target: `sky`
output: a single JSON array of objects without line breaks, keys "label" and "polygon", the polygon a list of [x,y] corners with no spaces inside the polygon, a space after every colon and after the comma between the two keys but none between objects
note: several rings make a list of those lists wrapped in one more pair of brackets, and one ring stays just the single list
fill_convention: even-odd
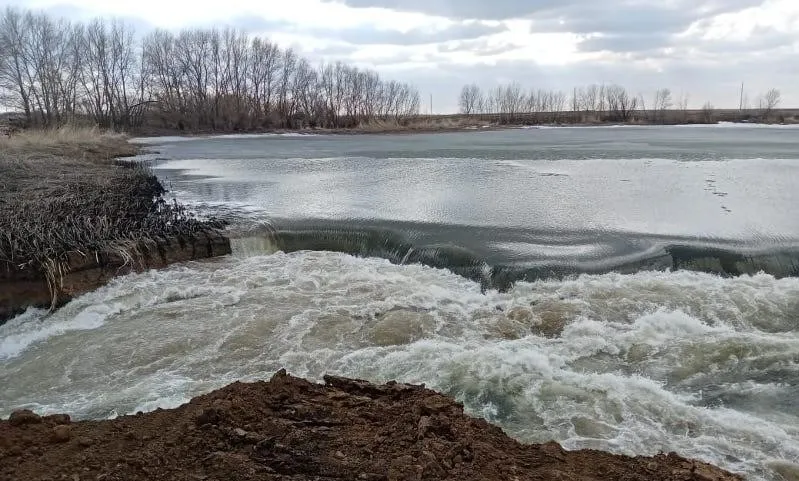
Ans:
[{"label": "sky", "polygon": [[781,90],[783,106],[799,107],[799,0],[306,0],[132,0],[0,0],[0,7],[8,5],[42,11],[74,20],[86,20],[99,16],[127,20],[142,34],[155,27],[177,31],[184,27],[229,26],[272,39],[284,47],[292,47],[314,61],[346,61],[379,71],[383,77],[412,82],[422,94],[425,110],[440,113],[457,112],[457,98],[463,84],[475,83],[486,89],[501,83],[516,81],[526,88],[559,89],[570,93],[574,87],[594,83],[618,83],[651,102],[658,88],[670,87],[675,98],[687,93],[692,108],[710,102],[717,108],[738,108],[741,84],[752,104],[771,87]]}]

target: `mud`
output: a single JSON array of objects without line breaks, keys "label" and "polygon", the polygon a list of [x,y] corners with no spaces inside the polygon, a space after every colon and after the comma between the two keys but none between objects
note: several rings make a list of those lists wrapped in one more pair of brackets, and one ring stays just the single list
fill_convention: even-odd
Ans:
[{"label": "mud", "polygon": [[0,422],[0,480],[136,481],[141,480],[231,481],[262,480],[598,480],[686,480],[719,481],[742,479],[717,468],[671,454],[633,458],[595,451],[566,452],[557,444],[523,445],[507,436],[501,429],[464,414],[462,405],[445,396],[419,386],[393,383],[381,385],[329,376],[321,386],[280,372],[268,382],[236,383],[193,400],[179,408],[121,417],[113,420],[71,422],[67,415],[41,417],[23,410]]}]

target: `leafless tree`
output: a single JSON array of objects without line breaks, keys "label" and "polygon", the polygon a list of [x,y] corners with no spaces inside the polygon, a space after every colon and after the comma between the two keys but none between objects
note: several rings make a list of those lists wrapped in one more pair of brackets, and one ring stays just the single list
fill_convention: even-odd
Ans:
[{"label": "leafless tree", "polygon": [[23,111],[29,122],[45,125],[54,125],[71,117],[77,109],[77,74],[81,59],[75,56],[79,50],[75,44],[79,30],[64,20],[53,20],[43,14],[25,13],[8,7],[0,18],[0,48],[3,52],[0,56],[0,88],[4,89],[11,104]]},{"label": "leafless tree", "polygon": [[84,111],[91,116],[101,127],[123,128],[129,125],[130,108],[141,101],[135,79],[138,69],[132,30],[119,21],[113,21],[109,24],[101,20],[95,20],[83,28],[75,45],[79,45],[80,67],[78,71],[82,93]]},{"label": "leafless tree", "polygon": [[684,123],[687,119],[687,113],[689,101],[690,97],[688,93],[684,92],[678,97],[677,106],[681,112],[682,120]]},{"label": "leafless tree", "polygon": [[703,105],[701,112],[701,116],[704,123],[713,123],[715,119],[715,112],[714,105],[709,101]]},{"label": "leafless tree", "polygon": [[655,99],[653,107],[656,115],[660,122],[664,122],[665,120],[666,110],[670,109],[673,105],[671,89],[666,88],[656,90]]},{"label": "leafless tree", "polygon": [[459,107],[462,114],[471,115],[477,112],[479,106],[482,100],[482,92],[479,86],[475,84],[471,84],[463,86],[459,99]]},{"label": "leafless tree", "polygon": [[29,122],[54,126],[77,115],[88,116],[99,125],[121,129],[141,122],[145,117],[168,128],[237,130],[270,127],[330,127],[351,126],[379,118],[396,120],[419,114],[420,94],[410,85],[399,82],[386,82],[375,72],[356,68],[343,63],[315,66],[291,49],[284,50],[270,42],[233,29],[186,29],[175,34],[161,30],[152,31],[138,43],[132,28],[119,21],[96,20],[85,24],[74,24],[7,7],[0,15],[0,102],[24,113]]},{"label": "leafless tree", "polygon": [[612,85],[605,88],[605,94],[608,110],[614,120],[625,122],[631,119],[633,111],[637,108],[638,101],[637,97],[630,95],[625,88],[618,85]]},{"label": "leafless tree", "polygon": [[775,88],[771,88],[761,97],[760,104],[761,116],[766,120],[769,118],[774,109],[778,107],[781,101],[781,92]]},{"label": "leafless tree", "polygon": [[24,112],[27,122],[33,122],[33,108],[31,98],[31,76],[29,60],[27,56],[26,48],[31,40],[27,37],[32,33],[26,27],[25,17],[19,10],[7,7],[0,18],[0,90],[4,91],[5,103]]}]

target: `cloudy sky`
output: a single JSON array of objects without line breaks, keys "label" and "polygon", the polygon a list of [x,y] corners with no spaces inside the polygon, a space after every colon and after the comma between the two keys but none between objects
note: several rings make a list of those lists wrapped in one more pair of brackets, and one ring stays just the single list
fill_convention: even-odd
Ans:
[{"label": "cloudy sky", "polygon": [[175,30],[192,26],[228,25],[271,38],[284,46],[292,46],[314,60],[345,60],[380,71],[384,76],[414,82],[428,102],[433,96],[433,110],[438,113],[455,112],[458,92],[463,84],[475,82],[486,88],[515,80],[527,87],[570,90],[575,86],[596,83],[619,83],[650,100],[657,88],[670,87],[675,94],[690,93],[691,105],[697,107],[710,100],[716,107],[737,107],[741,81],[753,103],[759,94],[772,87],[782,90],[784,105],[799,106],[799,0],[303,0],[146,0],[124,1],[102,0],[0,0],[0,4],[45,11],[79,21],[97,16],[122,18],[136,25],[139,32],[158,27]]}]

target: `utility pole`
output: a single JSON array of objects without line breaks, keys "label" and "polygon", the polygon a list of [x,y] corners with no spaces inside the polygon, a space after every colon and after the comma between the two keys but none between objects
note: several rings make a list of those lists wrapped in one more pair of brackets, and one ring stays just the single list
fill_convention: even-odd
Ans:
[{"label": "utility pole", "polygon": [[432,117],[433,113],[433,96],[431,92],[430,97],[430,114]]},{"label": "utility pole", "polygon": [[744,84],[742,81],[740,96],[739,111],[742,111],[743,109],[744,90]]}]

